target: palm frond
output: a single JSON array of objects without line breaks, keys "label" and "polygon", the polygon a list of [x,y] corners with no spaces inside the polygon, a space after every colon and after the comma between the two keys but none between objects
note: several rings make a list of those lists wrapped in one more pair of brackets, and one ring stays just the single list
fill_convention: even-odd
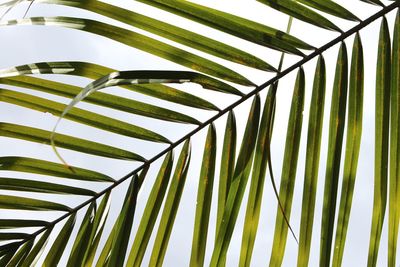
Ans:
[{"label": "palm frond", "polygon": [[[386,15],[399,8],[400,2],[360,1],[381,6],[380,10],[364,19],[346,3],[340,4],[336,1],[302,0],[255,1],[248,5],[264,11],[295,18],[317,32],[337,36],[331,41],[315,36],[311,42],[299,34],[287,33],[277,28],[268,17],[262,23],[234,12],[219,9],[212,3],[202,4],[181,0],[139,0],[142,9],[130,8],[130,3],[119,6],[92,0],[54,0],[4,1],[0,6],[5,9],[2,29],[23,31],[29,27],[57,31],[63,28],[72,33],[77,30],[95,40],[103,37],[177,64],[177,69],[169,70],[160,65],[154,70],[117,69],[84,61],[51,59],[19,63],[0,70],[0,100],[7,106],[30,112],[39,119],[38,110],[69,120],[68,125],[84,125],[85,132],[73,134],[55,133],[24,118],[1,117],[0,136],[21,146],[16,153],[6,151],[0,158],[0,209],[8,212],[0,221],[0,266],[139,266],[146,264],[157,266],[168,264],[168,256],[175,248],[175,236],[180,216],[192,217],[185,237],[189,242],[185,257],[189,266],[231,266],[233,254],[240,267],[266,263],[269,258],[259,259],[254,256],[259,244],[263,206],[266,201],[265,179],[269,169],[273,185],[275,176],[280,178],[273,243],[269,266],[285,266],[289,229],[296,238],[300,221],[300,232],[297,266],[309,266],[312,247],[311,238],[321,238],[318,261],[324,266],[342,266],[353,196],[357,193],[355,185],[358,159],[362,146],[361,138],[363,107],[363,68],[370,62],[364,56],[359,32],[378,19],[382,19],[376,76],[375,171],[374,205],[370,239],[370,251],[363,254],[369,266],[376,266],[386,206],[389,181],[389,235],[388,264],[393,267],[396,262],[398,226],[398,116],[399,110],[398,35],[399,13],[396,18],[392,49]],[[50,145],[53,141],[56,147],[68,150],[68,155],[84,156],[96,163],[90,167],[71,156],[75,164],[65,166],[28,150],[29,145]],[[75,8],[69,17],[40,14],[30,18],[11,17],[13,9],[25,4],[35,7],[50,4]],[[275,105],[276,101],[289,88],[281,84],[296,70],[298,74],[294,88],[287,128],[280,128],[282,117]],[[335,75],[330,108],[329,136],[326,141],[323,132],[326,85],[327,75]],[[321,230],[314,225],[318,184],[324,184]],[[326,50],[340,44],[335,73],[325,62]],[[303,197],[301,203],[293,203],[299,185],[297,169],[305,162]],[[346,40],[355,34],[349,80]],[[306,153],[302,149],[303,114],[308,120]],[[283,153],[282,172],[274,176],[271,168],[279,163],[274,153]],[[327,166],[319,163],[323,144],[328,141]],[[257,86],[247,71],[264,75],[266,81]],[[308,108],[306,80],[313,80],[311,103]],[[173,18],[177,21],[146,14],[145,8]],[[186,204],[185,193],[190,195],[192,214],[181,208]],[[276,151],[272,147],[280,138],[286,134],[286,143]],[[318,57],[315,72],[309,73],[306,65]],[[113,173],[102,162],[117,166],[129,166]],[[340,205],[337,201],[340,173],[343,167]],[[223,40],[224,36],[236,38],[243,46]],[[295,63],[283,69],[283,55]],[[206,130],[205,144],[194,140]],[[100,134],[112,134],[116,142],[109,142]],[[230,253],[232,243],[239,247],[240,253]],[[201,26],[204,31],[190,30],[190,25]],[[221,34],[221,39],[208,34],[207,30]],[[251,50],[256,47],[262,49],[262,57]],[[279,67],[272,61],[282,53]],[[301,205],[301,219],[294,216]],[[342,154],[342,144],[346,141],[346,152]],[[334,228],[336,232],[335,244],[332,249]],[[325,180],[318,176],[321,171],[325,172]],[[226,114],[226,125],[219,124]],[[314,43],[326,43],[315,49]],[[181,155],[174,161],[174,152]],[[270,141],[274,127],[274,142]]]}]

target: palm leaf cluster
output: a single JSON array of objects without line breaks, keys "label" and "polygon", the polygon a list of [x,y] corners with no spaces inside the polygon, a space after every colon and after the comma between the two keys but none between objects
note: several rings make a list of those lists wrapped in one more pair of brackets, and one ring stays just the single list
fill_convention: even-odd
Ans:
[{"label": "palm leaf cluster", "polygon": [[[145,15],[141,10],[125,8],[94,0],[16,0],[2,2],[2,9],[9,15],[13,9],[24,4],[41,7],[58,5],[80,9],[104,19],[67,16],[29,16],[14,18],[3,17],[0,23],[1,29],[25,25],[49,28],[53,26],[90,33],[94,40],[103,37],[178,64],[177,70],[117,70],[95,63],[71,60],[31,62],[0,70],[0,101],[35,111],[50,113],[62,119],[89,126],[93,136],[100,130],[120,136],[139,145],[135,151],[121,145],[111,145],[88,138],[25,125],[19,121],[6,121],[4,113],[0,122],[0,135],[10,141],[17,139],[53,146],[61,162],[42,159],[39,154],[32,157],[21,148],[22,156],[6,154],[0,158],[0,210],[9,210],[0,214],[0,266],[64,265],[69,266],[162,266],[166,255],[174,249],[174,242],[169,242],[176,230],[176,217],[182,212],[195,218],[188,234],[192,243],[189,266],[225,266],[235,230],[241,232],[240,255],[235,255],[240,266],[265,265],[268,259],[252,259],[257,234],[267,177],[276,194],[276,214],[269,266],[282,266],[288,238],[298,239],[297,266],[309,265],[312,237],[320,239],[319,266],[342,266],[360,152],[363,123],[364,64],[370,64],[371,55],[365,58],[360,31],[376,20],[381,22],[376,60],[376,85],[368,87],[375,90],[374,189],[369,250],[365,252],[365,262],[370,266],[376,266],[384,224],[388,227],[388,250],[384,252],[388,266],[395,266],[400,214],[400,136],[399,1],[362,0],[362,5],[373,10],[369,17],[360,19],[343,5],[331,0],[259,0],[259,8],[274,11],[277,15],[294,19],[294,23],[308,23],[320,31],[335,32],[336,38],[319,47],[283,31],[252,20],[186,0],[137,0],[144,6],[198,23],[224,35],[233,36],[278,58],[282,54],[279,65],[247,50],[191,30],[187,27]],[[296,80],[292,90],[286,135],[281,172],[276,175],[272,137],[275,129],[276,98],[282,87],[277,84],[296,71]],[[112,177],[104,172],[76,166],[61,156],[67,150],[89,154],[95,162],[102,156],[111,162],[128,161],[130,170],[122,177]],[[179,208],[187,179],[196,180],[195,210],[190,213]],[[299,229],[293,228],[291,217],[296,178],[303,184],[300,225]],[[329,69],[325,62],[324,52],[339,44],[333,86],[327,83]],[[317,230],[314,222],[318,184],[324,184],[321,228]],[[239,70],[261,73],[270,80],[258,85]],[[237,122],[235,112],[246,103],[250,106],[246,119]],[[106,90],[116,86],[140,96],[136,99]],[[120,119],[99,110],[120,111],[138,120]],[[193,148],[190,143],[203,129],[207,131],[204,143],[196,142]],[[312,83],[311,104],[305,106],[307,90],[305,82]],[[321,164],[321,150],[325,142],[327,151],[326,165]],[[283,68],[283,55],[294,60],[294,65]],[[86,102],[97,107],[96,111],[75,106]],[[83,87],[75,85],[73,79],[92,80]],[[397,12],[393,25],[389,25],[385,15]],[[167,131],[154,130],[148,125],[162,123]],[[305,70],[306,63],[317,60],[314,71]],[[348,38],[354,38],[350,58],[346,42]],[[68,98],[67,104],[52,100],[51,96]],[[304,174],[297,172],[301,159],[305,159]],[[324,105],[330,106],[329,121],[324,116]],[[328,128],[327,140],[322,135],[323,125]],[[300,142],[306,142],[305,154],[300,149]],[[241,208],[245,213],[243,222],[239,221]],[[197,94],[187,92],[189,87],[196,88]],[[150,156],[145,153],[146,147],[152,147]],[[193,151],[201,151],[202,157],[193,155]],[[139,195],[147,185],[149,193]],[[331,98],[326,97],[328,88],[332,90]],[[303,123],[303,112],[309,119]],[[136,212],[142,202],[143,211]],[[196,161],[198,169],[190,168]],[[345,20],[348,26],[339,26]],[[222,120],[224,125],[216,128]]]}]

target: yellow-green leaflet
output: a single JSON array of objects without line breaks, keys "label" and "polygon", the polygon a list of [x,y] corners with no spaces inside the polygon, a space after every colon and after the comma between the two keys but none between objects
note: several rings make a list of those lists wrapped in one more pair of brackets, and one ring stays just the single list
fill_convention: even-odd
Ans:
[{"label": "yellow-green leaflet", "polygon": [[216,147],[217,147],[216,132],[214,124],[211,124],[208,129],[208,133],[206,138],[206,142],[204,148],[202,164],[201,170],[199,178],[196,206],[195,221],[193,233],[192,247],[189,267],[202,267],[204,264],[204,260],[207,240],[209,220],[212,197],[214,178],[215,173]]},{"label": "yellow-green leaflet", "polygon": [[191,154],[190,140],[187,140],[183,146],[182,150],[176,165],[174,174],[171,181],[171,184],[168,191],[156,237],[154,243],[149,264],[149,266],[160,267],[163,265],[163,261],[168,247],[169,238],[170,238],[174,222],[179,206],[183,190],[187,176],[190,162]]},{"label": "yellow-green leaflet", "polygon": [[220,224],[212,255],[210,266],[217,266],[224,265],[228,249],[236,223],[240,207],[243,197],[252,166],[253,159],[257,136],[260,113],[260,98],[257,94],[253,99],[252,105],[250,110],[246,127],[234,171],[226,202],[223,218]]},{"label": "yellow-green leaflet", "polygon": [[387,199],[388,173],[389,134],[390,99],[391,75],[391,52],[390,35],[386,18],[384,17],[381,23],[377,60],[376,79],[375,104],[375,154],[374,177],[374,196],[371,231],[367,266],[372,267],[376,266],[380,242],[385,214]]},{"label": "yellow-green leaflet", "polygon": [[292,101],[289,118],[286,139],[284,156],[282,168],[281,181],[279,193],[279,200],[282,206],[284,213],[278,208],[276,216],[275,228],[273,246],[269,266],[272,267],[281,266],[286,245],[288,228],[288,224],[285,219],[284,214],[288,220],[290,219],[291,209],[297,166],[300,143],[304,104],[305,84],[304,68],[300,68],[298,72],[293,92]]},{"label": "yellow-green leaflet", "polygon": [[336,229],[336,233],[333,257],[332,266],[339,267],[342,265],[342,260],[345,246],[347,230],[352,203],[353,194],[356,177],[362,132],[362,121],[363,109],[364,79],[363,48],[359,34],[357,33],[354,40],[351,65],[349,86],[348,109],[346,145],[345,154],[344,169],[339,210]]},{"label": "yellow-green leaflet", "polygon": [[320,157],[321,141],[323,121],[325,100],[326,78],[326,70],[324,56],[319,56],[317,65],[314,76],[312,97],[310,106],[307,139],[307,145],[303,192],[301,218],[299,244],[297,262],[297,267],[308,267],[313,227],[318,175]]},{"label": "yellow-green leaflet", "polygon": [[390,183],[389,206],[389,224],[388,237],[389,241],[388,246],[389,247],[388,254],[388,266],[392,267],[396,266],[397,241],[399,228],[400,208],[398,204],[400,200],[400,123],[400,56],[399,58],[400,48],[399,42],[400,36],[399,32],[400,30],[400,13],[398,10],[396,17],[394,28],[392,55],[392,76],[391,93],[390,97],[391,101],[390,144]]},{"label": "yellow-green leaflet", "polygon": [[320,257],[319,261],[321,266],[329,266],[330,264],[332,241],[335,218],[336,207],[337,191],[340,167],[343,139],[347,101],[348,75],[348,62],[346,45],[342,42],[339,50],[336,68],[332,95],[329,126],[329,130],[328,151],[325,176],[324,195],[322,217],[320,253]]},{"label": "yellow-green leaflet", "polygon": [[159,213],[166,191],[169,182],[172,169],[173,161],[173,156],[172,152],[167,154],[160,169],[156,178],[149,196],[145,207],[144,212],[141,217],[140,223],[133,242],[132,248],[129,254],[127,262],[127,266],[136,266],[140,267],[151,235]]},{"label": "yellow-green leaflet", "polygon": [[224,12],[204,6],[189,1],[179,0],[139,0],[139,1],[187,18],[214,28],[228,33],[249,41],[284,52],[292,53],[298,55],[303,55],[303,53],[296,48],[311,50],[314,47],[286,33],[256,22],[249,20]]},{"label": "yellow-green leaflet", "polygon": [[53,243],[43,263],[43,267],[50,267],[57,266],[65,249],[75,224],[76,218],[76,213],[73,213],[65,223],[63,227],[58,235],[56,239]]},{"label": "yellow-green leaflet", "polygon": [[40,238],[36,243],[25,259],[19,266],[20,267],[25,267],[34,266],[43,252],[47,243],[49,239],[49,236],[53,228],[51,226],[50,228],[44,232]]},{"label": "yellow-green leaflet", "polygon": [[275,98],[273,95],[275,89],[271,86],[268,92],[261,119],[259,132],[256,145],[249,195],[247,203],[246,213],[243,231],[239,266],[250,266],[255,240],[258,227],[264,184],[268,162],[269,152],[267,148],[271,140],[273,124],[272,121],[275,104]]}]

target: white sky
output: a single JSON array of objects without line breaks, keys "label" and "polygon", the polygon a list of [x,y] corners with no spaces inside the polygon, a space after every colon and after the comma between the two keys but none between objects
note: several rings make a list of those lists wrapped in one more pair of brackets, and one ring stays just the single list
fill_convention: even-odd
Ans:
[{"label": "white sky", "polygon": [[[0,68],[44,61],[73,60],[87,61],[121,70],[162,69],[185,69],[177,65],[104,38],[69,29],[54,27],[6,27],[0,29],[2,58]],[[364,125],[357,178],[343,266],[365,266],[368,249],[373,192],[374,96],[374,74],[379,21],[376,21],[361,32],[365,58],[365,80]],[[200,162],[206,131],[203,131],[192,138],[192,163],[173,231],[165,260],[165,266],[187,266],[189,260]],[[280,53],[244,41],[157,10],[134,1],[115,1],[108,2],[137,10],[141,12],[217,39],[252,53],[276,66],[279,59]],[[338,45],[324,53],[328,72],[324,129],[321,154],[317,201],[311,253],[310,266],[318,266],[320,227],[326,156],[329,105]],[[272,243],[276,210],[276,203],[270,182],[267,176],[257,239],[253,255],[252,266],[264,266],[269,260]],[[149,158],[166,147],[119,136],[92,129],[63,120],[58,131],[138,152]],[[234,13],[282,30],[286,29],[287,17],[254,1],[236,0],[204,1],[197,1],[225,11]],[[276,179],[280,176],[290,99],[296,73],[294,71],[280,82],[272,149]],[[305,65],[307,90],[299,164],[292,209],[291,224],[297,234],[299,232],[306,138],[311,88],[316,59]],[[60,149],[68,163],[105,173],[115,178],[121,177],[139,164],[73,153]],[[173,140],[177,140],[195,126],[164,123],[84,103],[77,106],[146,126],[162,133]],[[28,110],[0,102],[0,120],[32,126],[51,130],[56,120],[54,116]],[[48,146],[0,137],[0,156],[19,155],[58,161]],[[294,20],[291,34],[319,47],[338,35]],[[122,24],[91,13],[64,7],[33,4],[28,16],[47,16],[66,15],[95,18],[118,25]],[[230,247],[227,266],[236,266],[239,258],[242,227],[245,209],[242,208]],[[217,93],[206,94],[196,86],[184,86],[178,87],[207,99],[223,108],[236,99]],[[342,1],[337,1],[363,20],[380,9],[358,1]],[[140,195],[134,227],[135,231],[157,168],[161,162],[157,161],[151,171]],[[232,68],[259,84],[271,78],[271,74],[231,64]],[[289,234],[283,266],[294,266],[297,258],[297,245]],[[208,237],[209,245],[206,254],[206,264],[211,256],[214,234],[217,194],[214,194]],[[160,105],[178,110],[204,120],[215,113],[187,108],[159,101]],[[249,106],[247,102],[235,109],[239,134],[238,143],[239,148]],[[120,185],[114,192],[110,218],[115,218],[126,190]],[[111,88],[104,91],[150,102],[154,100],[126,90]],[[387,256],[387,231],[385,222],[378,266],[384,266]],[[74,206],[82,202],[82,198],[47,196],[51,199]],[[222,145],[226,116],[216,122],[218,133],[218,143]],[[83,86],[90,80],[82,78],[66,78],[57,75],[57,79]],[[6,18],[21,18],[27,5],[22,5],[8,14]],[[0,176],[34,177],[40,180],[50,179],[36,175],[1,172]],[[68,104],[68,99],[30,91],[28,93],[45,96]],[[345,30],[355,24],[341,20],[333,20]],[[298,57],[290,56],[285,59],[284,68],[298,61]],[[346,41],[350,59],[353,36]],[[394,18],[393,11],[388,17],[391,30]],[[65,184],[83,185],[74,181],[62,180]],[[113,226],[110,219],[105,230]],[[214,183],[214,192],[217,192],[218,184]],[[0,217],[5,216],[5,212],[0,210]],[[22,193],[9,192],[16,195],[27,195]],[[219,148],[217,159],[222,155]],[[179,154],[178,149],[175,153],[175,160]],[[149,259],[147,254],[144,263]],[[265,91],[261,99],[265,99]]]}]

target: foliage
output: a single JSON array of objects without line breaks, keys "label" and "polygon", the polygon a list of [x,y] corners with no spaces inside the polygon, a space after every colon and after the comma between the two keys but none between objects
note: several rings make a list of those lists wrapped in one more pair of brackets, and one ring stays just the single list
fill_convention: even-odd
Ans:
[{"label": "foliage", "polygon": [[[364,102],[364,66],[375,61],[364,57],[360,31],[376,20],[381,20],[377,58],[375,96],[375,133],[374,190],[369,250],[364,252],[367,266],[376,266],[388,206],[388,266],[395,266],[400,215],[400,134],[399,1],[362,0],[362,5],[376,11],[367,18],[359,18],[343,4],[329,0],[258,0],[260,8],[299,23],[307,23],[324,31],[336,31],[336,38],[317,48],[312,43],[290,34],[290,24],[286,32],[261,23],[207,6],[184,0],[137,0],[145,7],[175,15],[197,23],[223,36],[229,35],[263,49],[272,55],[282,55],[279,65],[259,57],[249,49],[242,49],[216,38],[192,31],[188,27],[146,15],[140,10],[133,10],[95,0],[14,0],[1,3],[5,15],[18,6],[58,6],[71,7],[95,14],[101,19],[62,16],[50,17],[38,16],[0,20],[0,28],[17,28],[27,25],[48,28],[55,26],[85,32],[95,41],[101,36],[177,64],[179,70],[117,70],[95,63],[67,60],[32,62],[0,70],[0,100],[11,105],[59,116],[53,131],[26,125],[25,121],[8,122],[2,117],[0,123],[0,135],[8,140],[19,139],[53,147],[59,162],[42,159],[40,154],[30,157],[24,147],[19,148],[23,156],[7,155],[0,157],[0,209],[11,211],[0,218],[0,266],[31,266],[38,263],[47,266],[140,266],[148,262],[152,266],[162,266],[166,255],[175,246],[170,240],[177,230],[175,220],[179,212],[194,220],[190,232],[192,244],[189,266],[225,266],[235,230],[242,235],[239,266],[250,266],[257,236],[267,174],[276,194],[276,213],[275,228],[269,266],[282,266],[288,238],[298,239],[297,266],[309,266],[312,237],[320,239],[319,266],[342,266],[356,180],[363,126]],[[273,175],[275,164],[271,141],[274,129],[278,83],[294,71],[298,71],[290,106],[281,173]],[[66,150],[88,154],[95,161],[101,156],[111,161],[128,161],[130,170],[124,177],[112,177],[106,172],[76,166],[62,156]],[[115,145],[82,136],[59,134],[57,126],[63,119],[88,126],[92,135],[101,130],[133,140],[140,146],[134,151],[122,143]],[[192,213],[179,209],[188,178],[198,177],[197,196],[191,196],[197,207]],[[293,227],[292,204],[298,179],[303,186],[299,232]],[[318,183],[324,185],[321,229],[316,229],[314,223]],[[340,45],[334,74],[325,64],[324,52],[336,45]],[[197,150],[203,150],[203,157],[192,155],[191,141],[205,128],[209,129],[203,146],[198,142],[193,143]],[[237,123],[235,110],[252,100],[246,121]],[[119,87],[141,96],[136,99],[106,90],[110,87]],[[259,85],[242,70],[250,70],[270,79]],[[331,102],[326,104],[327,78],[334,75]],[[306,83],[313,81],[309,110],[305,102],[307,90]],[[314,72],[309,72],[303,67],[314,59],[319,59]],[[350,60],[345,41],[353,35],[354,39]],[[82,88],[73,82],[78,77],[92,80]],[[123,120],[103,110],[121,111],[128,115]],[[325,142],[327,146],[326,164],[321,164],[320,155]],[[397,11],[394,25],[389,25],[385,15]],[[97,107],[96,111],[75,107],[85,102]],[[293,65],[283,68],[284,55],[296,61]],[[165,132],[150,126],[155,121],[167,126]],[[324,105],[330,106],[329,121],[324,120]],[[297,173],[298,163],[305,164],[305,175]],[[55,96],[69,99],[67,105],[53,100]],[[225,127],[215,127],[225,114],[227,119]],[[157,147],[150,156],[146,156],[146,146]],[[322,135],[323,125],[329,128],[327,140]],[[146,185],[151,188],[145,197],[140,195]],[[211,221],[214,202],[216,209],[216,222]],[[238,220],[241,209],[245,212],[244,223]],[[300,142],[307,142],[305,154],[300,149]],[[57,198],[62,195],[71,201],[62,202]],[[138,213],[137,205],[143,202],[144,209]],[[197,94],[188,92],[187,88],[196,88]],[[339,26],[345,19],[350,27]],[[200,166],[199,170],[190,167],[197,162]],[[125,193],[124,197],[116,195],[116,191]],[[66,80],[59,75],[73,77]],[[180,154],[174,161],[174,153]]]}]

